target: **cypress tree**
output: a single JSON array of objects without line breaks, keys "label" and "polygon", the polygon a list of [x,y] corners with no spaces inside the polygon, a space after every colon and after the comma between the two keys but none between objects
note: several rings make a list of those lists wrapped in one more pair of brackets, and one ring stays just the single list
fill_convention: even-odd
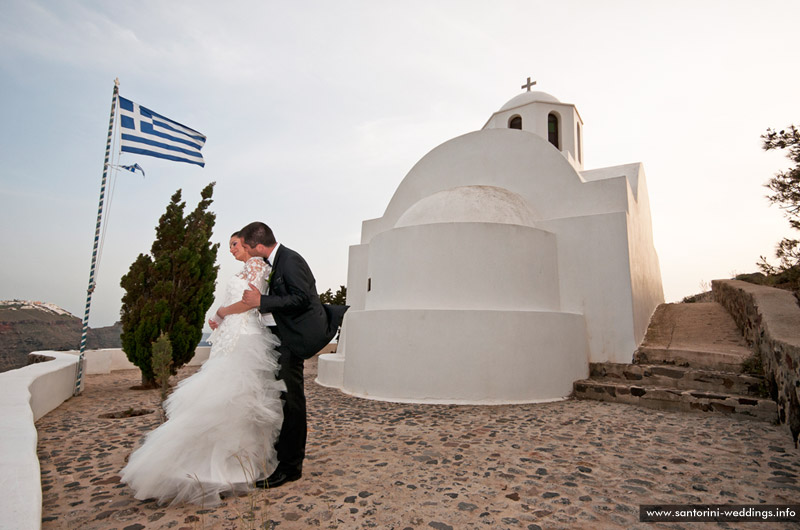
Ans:
[{"label": "cypress tree", "polygon": [[185,204],[179,189],[173,196],[156,228],[156,238],[152,245],[150,255],[140,254],[120,283],[125,292],[122,299],[121,319],[122,325],[122,347],[130,361],[141,370],[143,386],[154,386],[155,378],[151,364],[153,344],[162,333],[167,334],[172,348],[172,374],[190,361],[201,338],[206,313],[212,304],[218,268],[215,262],[219,245],[210,242],[216,215],[208,211],[215,182],[202,189],[201,199],[194,211],[184,217]]}]

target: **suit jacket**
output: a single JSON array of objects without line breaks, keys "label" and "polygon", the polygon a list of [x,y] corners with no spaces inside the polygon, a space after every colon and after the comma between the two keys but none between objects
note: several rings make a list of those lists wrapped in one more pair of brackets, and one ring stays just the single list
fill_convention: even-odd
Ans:
[{"label": "suit jacket", "polygon": [[276,252],[269,281],[269,294],[261,295],[260,312],[265,313],[271,312],[275,319],[282,345],[289,349],[291,353],[307,360],[317,353],[332,340],[341,324],[347,306],[329,306],[321,304],[317,291],[314,277],[306,261],[295,251],[281,245]]}]

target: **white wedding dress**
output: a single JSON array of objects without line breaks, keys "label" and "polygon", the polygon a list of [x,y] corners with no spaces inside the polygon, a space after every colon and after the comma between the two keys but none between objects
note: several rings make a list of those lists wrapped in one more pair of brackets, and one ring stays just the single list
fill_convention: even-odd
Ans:
[{"label": "white wedding dress", "polygon": [[[278,368],[277,338],[260,323],[257,308],[246,312],[227,316],[209,338],[212,343],[210,356],[198,372],[181,382],[165,402],[167,421],[146,436],[143,445],[131,455],[127,464],[120,474],[122,482],[130,486],[138,499],[156,498],[159,503],[191,503],[210,507],[220,502],[220,494],[228,492],[239,493],[249,490],[256,479],[269,476],[277,465],[275,443],[281,427],[283,403],[279,396],[286,384],[276,379]],[[250,258],[240,273],[233,277],[227,286],[223,307],[239,301],[251,282],[265,292],[269,266],[260,258]]]}]

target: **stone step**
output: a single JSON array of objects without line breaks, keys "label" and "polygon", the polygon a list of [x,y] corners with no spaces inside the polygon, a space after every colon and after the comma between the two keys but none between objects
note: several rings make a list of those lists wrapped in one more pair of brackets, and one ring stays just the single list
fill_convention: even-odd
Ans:
[{"label": "stone step", "polygon": [[651,318],[644,340],[634,356],[634,362],[638,364],[667,364],[730,372],[741,372],[741,363],[753,354],[733,319],[723,306],[715,302],[702,302],[685,304],[662,304],[657,307]]},{"label": "stone step", "polygon": [[663,304],[656,308],[642,344],[634,355],[634,364],[590,363],[590,379],[574,382],[573,394],[576,399],[590,399],[636,405],[666,411],[721,413],[743,418],[770,421],[777,421],[777,404],[766,396],[764,378],[742,373],[743,362],[751,356],[751,352],[732,318],[720,304],[711,301],[692,304]]},{"label": "stone step", "polygon": [[590,379],[641,386],[674,388],[684,390],[694,390],[760,397],[767,397],[767,392],[763,377],[747,374],[701,369],[676,365],[656,364],[590,363]]},{"label": "stone step", "polygon": [[742,369],[742,363],[751,355],[749,350],[732,352],[714,351],[700,351],[691,349],[669,348],[651,347],[641,346],[634,355],[634,362],[638,364],[663,364],[726,372],[739,373]]},{"label": "stone step", "polygon": [[587,399],[636,405],[663,411],[674,411],[712,413],[722,413],[744,419],[751,419],[772,422],[777,421],[777,404],[769,399],[750,396],[694,390],[648,386],[641,386],[605,380],[588,380],[575,381],[573,388],[573,396],[578,399]]}]

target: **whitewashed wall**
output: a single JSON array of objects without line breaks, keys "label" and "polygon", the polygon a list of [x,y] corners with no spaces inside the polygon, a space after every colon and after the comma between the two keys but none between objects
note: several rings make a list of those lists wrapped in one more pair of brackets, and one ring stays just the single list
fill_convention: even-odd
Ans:
[{"label": "whitewashed wall", "polygon": [[[41,528],[42,508],[41,476],[37,452],[38,435],[33,423],[72,397],[75,387],[79,352],[40,351],[30,354],[53,358],[48,361],[35,363],[18,369],[0,373],[0,493],[0,527],[4,530],[31,530]],[[117,370],[138,370],[119,349],[85,351],[84,375],[108,373]],[[189,365],[201,365],[208,357],[210,347],[199,347]]]}]

